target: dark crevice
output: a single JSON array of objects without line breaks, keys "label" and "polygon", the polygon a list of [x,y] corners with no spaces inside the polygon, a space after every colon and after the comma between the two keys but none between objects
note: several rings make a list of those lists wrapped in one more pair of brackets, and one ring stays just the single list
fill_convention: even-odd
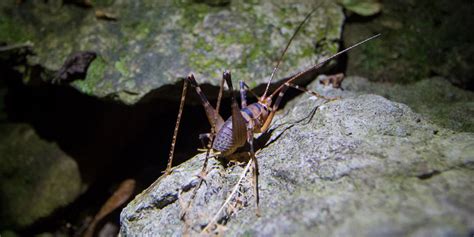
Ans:
[{"label": "dark crevice", "polygon": [[161,209],[173,203],[178,200],[178,194],[176,193],[173,194],[169,193],[162,196],[161,199],[155,200],[154,199],[153,206],[153,207],[157,209]]},{"label": "dark crevice", "polygon": [[447,167],[446,169],[440,170],[433,170],[429,172],[418,175],[416,177],[421,180],[427,180],[443,173],[446,172],[459,169],[474,169],[474,162],[468,162],[470,161],[463,163],[455,165],[456,166]]},{"label": "dark crevice", "polygon": [[[2,69],[2,75],[6,75],[2,85],[6,90],[4,100],[6,116],[2,124],[26,123],[31,125],[42,139],[58,144],[61,149],[77,162],[83,182],[90,187],[76,201],[67,207],[59,209],[52,215],[39,221],[29,228],[19,231],[23,235],[30,235],[62,229],[69,223],[76,229],[83,225],[84,218],[95,214],[113,192],[115,186],[125,179],[132,178],[137,181],[137,193],[147,187],[160,176],[166,166],[170,144],[179,102],[173,100],[155,99],[129,106],[84,95],[71,87],[52,85],[40,82],[25,86],[21,81],[22,75],[12,70]],[[176,149],[174,166],[195,155],[199,146],[198,134],[206,132],[209,128],[205,115],[200,105],[186,105]],[[112,219],[118,224],[118,212],[114,212]]]},{"label": "dark crevice", "polygon": [[375,19],[379,17],[382,13],[382,12],[369,16],[364,16],[354,13],[348,12],[346,9],[345,13],[346,17],[346,22],[349,23],[367,23],[371,22]]},{"label": "dark crevice", "polygon": [[422,180],[426,180],[431,178],[437,175],[441,174],[441,172],[437,170],[433,170],[433,171],[419,175],[415,176],[419,179]]},{"label": "dark crevice", "polygon": [[[60,148],[78,163],[82,179],[90,188],[70,205],[55,211],[52,215],[38,221],[32,226],[19,232],[23,235],[31,235],[63,229],[71,223],[73,228],[65,232],[73,233],[84,225],[84,218],[95,214],[113,192],[113,187],[125,179],[132,178],[137,181],[137,194],[147,187],[161,175],[166,166],[171,139],[179,106],[179,98],[165,99],[161,98],[166,91],[181,91],[181,83],[152,91],[135,105],[131,106],[87,96],[68,86],[53,85],[37,81],[32,85],[24,85],[21,81],[21,76],[10,71],[5,84],[7,91],[5,98],[6,121],[1,123],[26,123],[31,125],[42,139],[59,144]],[[194,156],[201,145],[198,139],[198,135],[209,131],[210,127],[194,90],[189,90],[182,121],[178,137],[173,167]],[[230,101],[227,97],[223,102],[221,113],[225,119],[230,116]],[[204,85],[203,90],[211,95],[217,92],[217,88]],[[110,217],[118,224],[118,212],[114,212],[115,217]],[[287,98],[293,97],[299,93],[290,93]],[[249,98],[250,103],[256,98]],[[215,104],[215,99],[210,102]]]}]

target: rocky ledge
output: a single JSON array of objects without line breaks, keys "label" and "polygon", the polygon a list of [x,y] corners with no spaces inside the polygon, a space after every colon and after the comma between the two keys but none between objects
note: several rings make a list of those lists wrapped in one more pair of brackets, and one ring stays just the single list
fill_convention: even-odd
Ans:
[{"label": "rocky ledge", "polygon": [[[406,105],[391,101],[381,96],[370,94],[359,94],[321,85],[317,82],[309,87],[328,96],[340,95],[342,99],[325,103],[321,100],[307,95],[301,95],[286,105],[276,118],[269,132],[258,138],[257,156],[260,171],[259,180],[261,217],[255,216],[254,197],[250,171],[246,176],[237,194],[217,219],[219,224],[212,226],[211,231],[230,236],[307,236],[316,234],[321,236],[467,236],[474,228],[474,193],[471,186],[474,181],[474,134],[454,131],[431,122],[428,116],[416,113]],[[198,189],[183,221],[180,216],[198,182],[197,178],[205,155],[201,154],[174,168],[172,175],[161,178],[139,195],[121,213],[121,236],[177,236],[200,233],[209,222],[232,190],[244,169],[244,165],[234,165],[211,159],[205,181]]]}]

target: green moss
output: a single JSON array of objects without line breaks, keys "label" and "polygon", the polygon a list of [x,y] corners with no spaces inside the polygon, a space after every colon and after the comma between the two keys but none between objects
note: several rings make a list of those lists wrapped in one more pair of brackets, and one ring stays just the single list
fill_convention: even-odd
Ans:
[{"label": "green moss", "polygon": [[254,42],[255,42],[256,39],[254,35],[249,31],[238,31],[237,37],[240,43],[245,44],[250,44]]},{"label": "green moss", "polygon": [[366,44],[362,49],[364,57],[364,64],[361,65],[365,71],[372,71],[377,70],[377,69],[382,67],[384,63],[382,59],[383,59],[382,55],[383,57],[384,52],[381,45],[381,41],[372,41],[374,42],[370,42],[370,44]]},{"label": "green moss", "polygon": [[251,32],[243,30],[229,29],[229,31],[220,33],[216,37],[216,42],[224,46],[227,46],[235,44],[250,44],[255,43],[256,40],[254,35]]},{"label": "green moss", "polygon": [[[364,45],[350,53],[348,70],[348,74],[364,76],[374,80],[380,80],[398,83],[408,83],[420,80],[435,75],[441,75],[447,78],[457,78],[451,80],[456,83],[469,80],[470,76],[465,77],[472,69],[468,68],[460,69],[459,65],[465,64],[469,66],[469,56],[474,47],[464,42],[472,42],[473,38],[469,31],[463,30],[469,28],[473,21],[472,11],[474,4],[466,4],[462,1],[455,0],[450,4],[433,4],[432,1],[424,0],[420,1],[396,2],[388,1],[384,2],[384,13],[370,21],[349,23],[345,26],[344,38],[352,43],[358,40],[369,36],[375,32],[382,33],[381,37]],[[455,59],[465,59],[458,63]],[[462,8],[453,7],[462,4]],[[459,51],[457,47],[464,47]],[[450,61],[455,63],[450,65]]]},{"label": "green moss", "polygon": [[200,49],[202,49],[208,52],[212,52],[213,48],[213,46],[207,42],[206,41],[203,37],[199,37],[196,42],[195,47],[195,48]]},{"label": "green moss", "polygon": [[226,62],[220,59],[207,57],[205,54],[194,51],[189,54],[189,61],[190,65],[193,70],[200,71],[206,71],[210,68],[226,68],[227,65]]},{"label": "green moss", "polygon": [[[245,51],[247,53],[243,56],[241,65],[237,65],[235,66],[244,68],[250,66],[247,64],[258,62],[259,60],[276,58],[280,51],[276,50],[272,50],[269,44],[267,42],[269,41],[258,41],[248,32],[241,35],[243,41],[246,41],[247,47],[251,50]],[[260,38],[266,39],[270,39],[270,34],[264,34]]]},{"label": "green moss", "polygon": [[250,88],[256,88],[258,84],[257,83],[256,81],[251,81],[248,83]]},{"label": "green moss", "polygon": [[127,67],[127,65],[124,58],[122,58],[118,61],[114,63],[116,64],[114,64],[116,70],[120,72],[124,77],[125,75],[125,77],[129,75],[129,71]]},{"label": "green moss", "polygon": [[149,35],[151,26],[150,27],[150,23],[147,21],[143,21],[139,23],[135,29],[136,29],[136,39],[140,40],[143,39],[144,39]]},{"label": "green moss", "polygon": [[179,6],[186,12],[184,13],[183,13],[181,18],[178,22],[179,25],[183,28],[187,30],[190,30],[195,26],[197,22],[202,22],[202,21],[206,15],[210,12],[215,10],[206,4],[195,4],[183,3],[183,4]]},{"label": "green moss", "polygon": [[249,61],[255,61],[259,59],[263,56],[263,52],[261,46],[262,45],[256,44],[250,51],[247,56],[247,57]]},{"label": "green moss", "polygon": [[308,58],[314,55],[315,51],[315,49],[313,47],[309,46],[308,47],[304,47],[302,50],[302,53],[299,55],[302,57]]},{"label": "green moss", "polygon": [[221,33],[215,36],[215,38],[216,42],[220,44],[229,44],[226,37],[227,37],[227,34],[225,33]]},{"label": "green moss", "polygon": [[0,42],[15,43],[20,43],[25,41],[29,39],[30,38],[26,32],[21,26],[22,25],[8,17],[1,17],[0,20]]},{"label": "green moss", "polygon": [[94,92],[99,82],[103,80],[105,72],[107,65],[104,59],[100,57],[97,57],[91,64],[88,69],[88,71],[85,80],[78,80],[73,82],[72,85],[77,88],[82,92],[90,95],[94,94]]},{"label": "green moss", "polygon": [[86,79],[88,79],[96,81],[100,80],[104,77],[104,73],[106,68],[106,64],[105,59],[104,61],[102,57],[98,57],[97,59],[92,62],[88,69],[88,73]]}]

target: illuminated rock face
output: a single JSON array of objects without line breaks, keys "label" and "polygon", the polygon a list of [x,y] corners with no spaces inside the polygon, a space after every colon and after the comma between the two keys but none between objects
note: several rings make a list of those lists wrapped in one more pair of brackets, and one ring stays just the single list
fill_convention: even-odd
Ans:
[{"label": "illuminated rock face", "polygon": [[[404,104],[394,102],[377,95],[365,94],[360,95],[355,91],[330,89],[316,82],[309,87],[327,96],[342,95],[342,99],[324,104],[310,96],[302,95],[289,102],[276,118],[268,134],[256,139],[266,145],[258,147],[260,202],[262,217],[255,217],[254,199],[250,172],[240,189],[239,202],[231,202],[238,214],[217,220],[226,220],[218,230],[223,231],[225,236],[313,236],[353,236],[408,235],[427,236],[466,235],[474,226],[473,203],[474,193],[471,187],[474,180],[473,162],[474,156],[474,133],[456,132],[433,123],[423,114],[417,114]],[[183,203],[187,203],[192,192],[188,188],[195,186],[204,158],[201,154],[176,167],[171,175],[160,179],[139,195],[121,213],[121,235],[128,236],[143,234],[153,236],[178,236],[186,233],[195,234],[203,228],[217,211],[237,181],[244,167],[238,166],[225,167],[217,161],[211,158],[205,183],[199,188],[186,217],[188,229],[179,217]]]}]

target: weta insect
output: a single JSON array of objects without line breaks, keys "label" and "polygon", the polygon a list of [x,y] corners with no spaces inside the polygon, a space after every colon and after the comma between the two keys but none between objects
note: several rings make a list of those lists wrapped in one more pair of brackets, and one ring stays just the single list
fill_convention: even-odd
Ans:
[{"label": "weta insect", "polygon": [[[195,89],[200,99],[205,111],[208,120],[212,128],[210,133],[200,135],[200,139],[209,138],[210,142],[207,150],[206,159],[203,166],[202,173],[204,172],[209,155],[212,149],[214,156],[226,157],[232,154],[239,148],[248,143],[250,148],[250,158],[253,165],[253,175],[254,191],[256,199],[256,209],[257,215],[259,215],[258,178],[258,165],[254,149],[254,133],[263,133],[268,130],[284,96],[286,91],[291,87],[306,92],[323,99],[327,100],[331,99],[300,87],[292,82],[302,77],[307,73],[322,67],[325,63],[346,52],[362,44],[379,36],[379,34],[366,39],[329,57],[317,64],[292,76],[269,95],[269,88],[275,73],[278,69],[281,61],[293,39],[304,23],[310,18],[311,11],[301,23],[296,30],[287,44],[272,73],[270,79],[262,96],[256,96],[258,101],[251,104],[247,104],[247,91],[249,87],[244,81],[239,81],[241,103],[239,107],[231,78],[231,72],[226,70],[223,74],[216,109],[212,106],[201,89],[193,74],[189,74],[184,80],[183,93],[181,99],[180,107],[173,136],[168,164],[165,174],[171,173],[171,168],[174,149],[188,83]],[[231,117],[226,120],[223,119],[219,113],[220,102],[222,95],[224,82],[226,83],[231,94]]]}]

